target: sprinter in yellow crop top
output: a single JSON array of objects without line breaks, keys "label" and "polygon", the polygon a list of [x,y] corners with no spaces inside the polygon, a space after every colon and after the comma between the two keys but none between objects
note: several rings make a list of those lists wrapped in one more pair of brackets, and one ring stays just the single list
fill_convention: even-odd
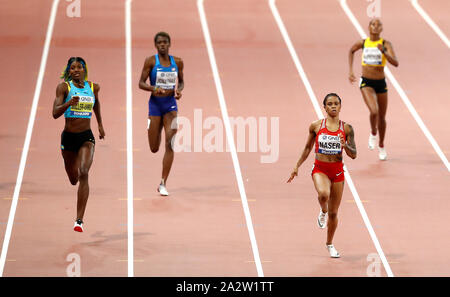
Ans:
[{"label": "sprinter in yellow crop top", "polygon": [[365,102],[369,109],[371,130],[368,146],[372,151],[375,147],[378,130],[379,132],[379,139],[378,148],[380,160],[387,160],[387,154],[384,145],[384,141],[386,129],[386,121],[385,119],[388,99],[387,94],[387,89],[384,72],[384,68],[386,61],[398,68],[399,63],[395,55],[392,44],[388,41],[380,37],[383,27],[380,19],[375,18],[370,21],[369,26],[370,37],[355,43],[351,48],[349,52],[349,79],[351,83],[355,82],[356,78],[353,72],[353,61],[354,53],[360,49],[363,49],[362,58],[362,75],[360,81],[360,89]]}]

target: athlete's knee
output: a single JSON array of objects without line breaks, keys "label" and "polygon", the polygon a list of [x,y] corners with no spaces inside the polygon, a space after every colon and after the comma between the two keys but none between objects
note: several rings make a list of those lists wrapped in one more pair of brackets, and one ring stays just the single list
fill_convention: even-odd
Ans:
[{"label": "athlete's knee", "polygon": [[328,191],[319,191],[318,193],[318,197],[321,202],[327,202],[329,198],[330,192]]},{"label": "athlete's knee", "polygon": [[157,153],[159,151],[159,147],[154,147],[150,146],[150,149],[152,153]]},{"label": "athlete's knee", "polygon": [[89,175],[89,169],[85,168],[84,169],[83,167],[79,169],[79,180],[87,180]]},{"label": "athlete's knee", "polygon": [[171,134],[166,140],[166,151],[174,151],[175,139],[176,136],[175,133]]},{"label": "athlete's knee", "polygon": [[379,118],[379,114],[378,110],[374,109],[371,109],[370,112],[370,116],[374,118]]}]

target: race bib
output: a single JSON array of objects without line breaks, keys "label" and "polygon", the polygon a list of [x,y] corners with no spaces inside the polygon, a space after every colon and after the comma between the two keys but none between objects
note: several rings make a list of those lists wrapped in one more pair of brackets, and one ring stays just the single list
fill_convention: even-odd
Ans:
[{"label": "race bib", "polygon": [[365,64],[370,65],[382,65],[382,53],[378,48],[370,47],[368,48],[364,48],[363,55],[363,60]]},{"label": "race bib", "polygon": [[322,134],[319,136],[318,145],[318,153],[330,155],[333,155],[340,154],[342,150],[341,151],[341,146],[340,139],[339,135],[332,135]]},{"label": "race bib", "polygon": [[159,87],[163,89],[174,89],[176,84],[177,78],[177,72],[173,71],[171,72],[167,72],[157,71],[156,78],[156,86]]},{"label": "race bib", "polygon": [[71,106],[71,114],[75,116],[91,116],[94,104],[94,97],[88,96],[79,96],[80,98],[78,104],[75,106]]}]

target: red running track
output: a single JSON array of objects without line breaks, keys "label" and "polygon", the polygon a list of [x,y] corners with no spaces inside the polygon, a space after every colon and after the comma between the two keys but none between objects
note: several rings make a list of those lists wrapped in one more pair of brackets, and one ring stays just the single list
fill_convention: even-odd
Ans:
[{"label": "red running track", "polygon": [[[82,18],[67,18],[67,3],[61,2],[59,6],[27,162],[3,276],[66,276],[67,256],[75,252],[81,258],[81,276],[126,276],[128,259],[126,157],[125,18],[123,1],[82,1]],[[335,243],[343,257],[330,260],[325,249],[325,231],[316,227],[318,204],[310,176],[311,156],[292,185],[285,183],[303,148],[309,123],[317,118],[315,112],[266,1],[231,1],[205,0],[205,10],[227,106],[230,117],[248,119],[268,119],[269,141],[272,116],[279,122],[279,151],[275,163],[261,163],[262,151],[250,152],[250,129],[246,129],[245,150],[238,155],[264,276],[366,276],[370,261],[366,258],[376,250],[347,186],[344,191]],[[256,276],[257,272],[230,152],[181,152],[176,154],[168,185],[171,196],[162,199],[155,190],[160,180],[163,145],[157,154],[151,154],[147,142],[147,93],[138,89],[137,84],[144,58],[155,53],[152,36],[159,30],[170,32],[172,39],[171,53],[184,59],[186,87],[179,105],[180,118],[191,123],[192,150],[196,135],[194,115],[201,111],[203,120],[221,118],[221,112],[198,12],[195,1],[155,1],[133,0],[132,19],[134,226],[134,276]],[[389,82],[388,132],[386,142],[389,158],[387,162],[378,161],[376,153],[365,148],[369,131],[368,112],[357,87],[347,81],[347,51],[359,36],[337,1],[322,0],[312,1],[277,0],[277,7],[318,100],[331,91],[337,91],[343,98],[342,119],[351,123],[356,130],[357,160],[344,159],[394,276],[448,276],[448,227],[444,220],[449,214],[445,199],[450,193],[446,184],[449,173]],[[5,62],[10,73],[2,75],[2,100],[7,108],[2,110],[0,169],[0,235],[4,237],[36,79],[52,0],[36,6],[21,1],[2,5],[2,20],[1,47],[10,58]],[[400,61],[400,68],[390,68],[448,159],[450,146],[443,119],[449,106],[444,87],[448,76],[448,49],[408,2],[402,1],[383,2],[382,11],[385,38],[392,42]],[[101,85],[100,96],[106,139],[99,140],[95,119],[91,126],[97,138],[96,152],[90,175],[91,192],[85,218],[86,233],[80,234],[72,231],[76,202],[76,188],[69,185],[58,148],[63,119],[53,120],[50,114],[60,71],[70,56],[83,56],[89,64],[90,78]],[[422,0],[421,5],[448,36],[449,30],[442,3]],[[349,0],[349,6],[363,27],[367,28],[366,1]],[[19,18],[24,20],[19,27],[10,25]],[[202,127],[203,139],[212,129]],[[355,65],[356,74],[360,71],[357,54]],[[21,112],[23,117],[11,116]]]}]

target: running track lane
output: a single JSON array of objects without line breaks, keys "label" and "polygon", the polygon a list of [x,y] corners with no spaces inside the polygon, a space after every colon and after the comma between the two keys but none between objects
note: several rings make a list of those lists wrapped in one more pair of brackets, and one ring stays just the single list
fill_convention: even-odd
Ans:
[{"label": "running track lane", "polygon": [[[445,87],[449,80],[450,74],[450,50],[427,24],[408,1],[387,1],[383,6],[382,16],[386,38],[393,41],[394,49],[402,52],[400,59],[401,66],[395,69],[396,76],[407,91],[408,96],[430,131],[434,136],[447,158],[450,159],[450,138],[441,136],[447,134],[447,126],[442,124],[442,119],[447,118],[449,113],[446,107],[450,106],[448,99],[448,92]],[[436,154],[432,148],[423,152],[425,154]],[[431,7],[439,7],[440,3],[435,2]],[[400,15],[395,12],[402,11]],[[446,177],[450,177],[450,173]]]},{"label": "running track lane", "polygon": [[[222,128],[223,152],[206,153],[200,139],[201,152],[194,152],[195,137],[202,139],[211,131],[213,127],[201,129],[208,117],[216,117],[222,123],[221,114],[196,5],[196,1],[153,1],[151,5],[142,0],[134,0],[132,4],[133,64],[133,88],[134,176],[135,198],[135,232],[145,236],[135,236],[135,276],[256,276],[257,274],[239,195],[230,154],[225,151],[225,133]],[[171,196],[163,198],[156,191],[161,178],[162,160],[164,152],[164,132],[159,152],[153,155],[150,151],[147,136],[148,99],[150,94],[137,88],[140,75],[145,57],[156,54],[153,38],[158,31],[165,31],[169,33],[172,41],[170,54],[183,58],[185,67],[184,73],[186,86],[182,98],[178,102],[179,114],[184,120],[179,119],[178,144],[188,144],[181,139],[183,129],[189,129],[180,124],[188,119],[191,126],[192,152],[176,152],[171,172],[166,185]],[[203,115],[197,117],[199,122],[195,123],[194,112]],[[199,135],[196,125],[202,130]]]},{"label": "running track lane", "polygon": [[[358,152],[357,161],[346,163],[352,173],[353,178],[370,219],[395,276],[445,274],[446,270],[441,259],[434,259],[430,256],[439,253],[443,254],[448,243],[438,235],[442,232],[449,232],[439,219],[448,215],[444,205],[443,197],[448,196],[448,190],[440,179],[448,174],[437,155],[422,153],[433,149],[395,91],[388,81],[389,95],[389,102],[387,118],[388,124],[386,143],[389,161],[385,162],[378,161],[377,152],[367,150],[367,140],[369,132],[368,111],[362,99],[357,85],[350,85],[347,78],[348,74],[347,54],[350,46],[360,38],[337,1],[318,1],[311,5],[289,1],[277,1],[277,5],[301,59],[306,72],[310,74],[310,81],[315,90],[334,90],[341,94],[343,99],[342,118],[352,124],[355,129]],[[360,73],[360,52],[355,55],[354,69],[357,77]],[[403,52],[396,47],[397,55],[401,58]],[[365,14],[365,7],[360,7],[358,11]],[[414,145],[408,145],[410,139],[414,139]],[[394,74],[400,81],[402,77],[398,76],[395,69]],[[389,27],[385,24],[385,37]],[[369,21],[365,16],[363,24]],[[320,45],[326,42],[326,46]]]},{"label": "running track lane", "polygon": [[[447,262],[450,258],[446,253],[447,248],[450,244],[449,238],[441,234],[450,234],[450,228],[443,219],[450,215],[447,205],[447,199],[450,195],[450,189],[447,185],[450,173],[433,161],[437,156],[428,141],[419,141],[424,136],[420,131],[412,137],[402,133],[403,129],[414,128],[415,120],[410,125],[405,118],[397,127],[402,129],[391,134],[403,143],[398,145],[406,150],[405,155],[409,160],[402,172],[410,172],[418,177],[409,179],[410,186],[402,199],[397,202],[409,207],[392,216],[392,221],[397,223],[399,229],[394,234],[392,242],[400,247],[401,251],[409,261],[399,261],[398,275],[449,276],[449,270],[443,263]],[[400,60],[400,67],[391,69],[430,131],[434,136],[446,156],[449,157],[450,139],[441,136],[447,134],[441,119],[447,117],[448,113],[443,112],[450,107],[447,94],[444,90],[447,78],[450,73],[448,69],[450,65],[448,49],[407,1],[388,1],[382,8],[382,18],[384,22],[384,36],[393,43]],[[350,7],[361,24],[368,23],[368,19],[363,10],[360,3],[356,1],[349,1]],[[426,159],[425,168],[415,165],[414,160]],[[414,234],[406,234],[400,230],[400,226],[409,230],[415,230]],[[396,93],[391,85],[390,94]],[[439,259],[434,256],[438,254],[442,255]],[[413,43],[414,50],[410,50]]]},{"label": "running track lane", "polygon": [[[0,162],[0,236],[1,244],[3,242],[19,166],[23,146],[34,92],[35,82],[39,68],[40,62],[52,0],[40,3],[34,2],[30,5],[28,1],[7,2],[3,1],[0,20],[0,27],[11,29],[2,31],[0,38],[0,45],[3,57],[9,57],[3,60],[3,64],[7,70],[0,73],[0,79],[2,83],[1,91],[2,105],[0,116],[2,123],[0,130],[1,147]],[[41,49],[29,52],[29,48]],[[20,202],[28,197],[21,197]],[[38,108],[38,112],[42,112],[42,109]]]},{"label": "running track lane", "polygon": [[340,224],[335,237],[335,244],[344,257],[340,259],[330,259],[325,247],[326,231],[318,228],[316,223],[319,206],[310,173],[313,160],[312,156],[303,164],[297,177],[292,184],[285,184],[303,149],[309,125],[312,121],[317,120],[315,112],[284,43],[281,35],[266,1],[230,1],[226,3],[214,0],[207,0],[205,5],[219,68],[223,77],[224,90],[233,117],[242,117],[247,120],[264,118],[268,120],[268,131],[262,133],[267,135],[269,143],[276,140],[270,137],[271,117],[279,117],[279,158],[272,163],[262,163],[260,157],[269,153],[249,152],[250,129],[246,127],[246,152],[239,153],[248,195],[265,276],[365,276],[368,263],[366,259],[369,253],[376,252],[365,228],[355,204],[347,202],[353,200],[349,189],[345,188],[340,211]]},{"label": "running track lane", "polygon": [[[417,0],[418,5],[421,7],[439,29],[445,37],[441,38],[438,33],[433,30],[433,28],[429,27],[429,30],[431,30],[435,33],[436,37],[440,39],[443,44],[446,44],[446,41],[443,40],[449,40],[450,28],[450,21],[448,17],[448,13],[450,10],[450,2],[443,0],[439,1],[431,0]],[[421,17],[424,24],[428,25],[425,20]]]},{"label": "running track lane", "polygon": [[[23,201],[19,200],[16,216],[20,224],[14,224],[4,276],[66,276],[66,269],[70,263],[65,259],[74,252],[80,256],[81,276],[127,276],[127,243],[126,210],[126,197],[125,107],[124,46],[124,22],[123,3],[104,0],[82,3],[81,18],[67,18],[66,13],[67,3],[61,2],[58,10],[48,62],[39,104],[42,109],[37,115],[31,145],[36,149],[29,152],[28,163],[32,166],[26,167],[21,196],[29,198]],[[86,59],[90,72],[90,78],[101,85],[100,97],[104,126],[107,134],[105,140],[99,140],[95,115],[91,126],[97,141],[96,152],[90,174],[90,195],[85,214],[85,232],[80,234],[73,231],[73,224],[76,213],[76,187],[71,186],[66,176],[59,147],[61,133],[64,123],[63,117],[55,121],[50,115],[60,72],[70,56],[81,56]]]}]

